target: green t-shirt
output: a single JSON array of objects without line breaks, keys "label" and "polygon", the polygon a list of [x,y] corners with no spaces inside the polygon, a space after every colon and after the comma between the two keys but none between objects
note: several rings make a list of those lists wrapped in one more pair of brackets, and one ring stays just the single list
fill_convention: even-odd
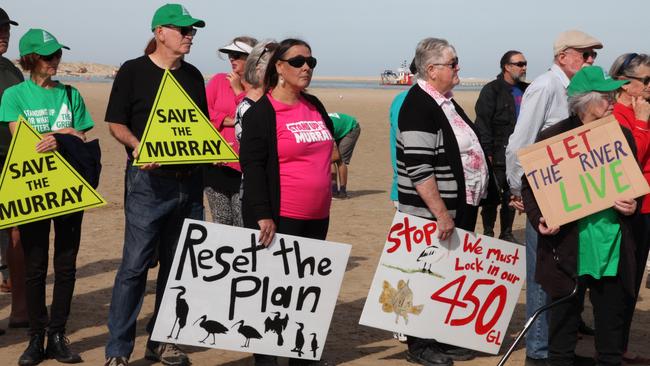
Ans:
[{"label": "green t-shirt", "polygon": [[621,231],[617,213],[612,207],[578,220],[579,238],[578,269],[578,275],[591,275],[594,279],[599,279],[604,276],[616,276],[620,257]]},{"label": "green t-shirt", "polygon": [[332,119],[334,130],[334,140],[338,141],[348,134],[350,131],[358,125],[356,118],[352,116],[346,114],[340,113],[328,113],[329,117]]},{"label": "green t-shirt", "polygon": [[71,94],[72,107],[69,105],[65,86],[59,82],[55,87],[47,89],[37,85],[31,80],[27,80],[5,90],[0,103],[0,121],[5,123],[17,121],[20,114],[40,133],[55,132],[60,129],[71,127],[80,131],[87,131],[95,125],[85,107],[82,97],[76,89],[72,87]]}]

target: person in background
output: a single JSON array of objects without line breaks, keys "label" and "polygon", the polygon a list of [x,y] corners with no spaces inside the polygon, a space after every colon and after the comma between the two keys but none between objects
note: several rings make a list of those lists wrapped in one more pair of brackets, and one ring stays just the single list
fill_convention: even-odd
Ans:
[{"label": "person in background", "polygon": [[[418,43],[415,54],[415,62],[418,77],[417,82],[408,92],[400,110],[398,120],[397,159],[399,212],[437,221],[440,240],[446,240],[453,232],[455,227],[474,232],[480,201],[487,198],[490,181],[489,166],[471,121],[453,98],[452,90],[459,82],[459,62],[455,48],[444,39],[426,38]],[[408,351],[406,360],[424,365],[452,365],[454,360],[470,360],[476,356],[471,350],[440,343],[432,339],[422,339],[408,335],[407,339]]]},{"label": "person in background", "polygon": [[[133,350],[136,336],[136,323],[145,293],[148,270],[157,247],[159,258],[159,268],[156,283],[155,308],[146,328],[151,335],[160,306],[183,222],[187,218],[203,220],[203,187],[202,166],[197,164],[160,166],[154,162],[137,168],[133,163],[165,70],[169,70],[179,84],[206,116],[208,112],[203,76],[197,68],[184,61],[184,56],[189,53],[198,28],[204,27],[206,22],[192,17],[187,9],[179,4],[166,4],[157,9],[151,21],[154,43],[142,56],[123,63],[115,78],[108,103],[105,118],[112,136],[125,146],[127,158],[125,172],[125,228],[122,261],[115,277],[108,318],[109,335],[105,350],[106,366],[126,366]],[[146,344],[145,358],[166,365],[186,366],[191,363],[187,355],[176,344],[154,342],[149,338]]]},{"label": "person in background", "polygon": [[[227,55],[231,66],[231,72],[216,74],[207,84],[206,91],[210,120],[222,136],[233,148],[235,152],[239,153],[239,143],[235,135],[235,126],[236,108],[246,95],[245,84],[241,81],[244,74],[246,60],[253,47],[257,44],[257,40],[250,37],[242,36],[236,38],[229,44],[219,49],[219,52]],[[222,224],[243,227],[241,212],[241,201],[239,196],[241,181],[241,170],[239,162],[220,163],[205,169],[205,191],[213,221]]]},{"label": "person in background", "polygon": [[[626,53],[616,59],[609,70],[609,74],[613,79],[630,81],[620,88],[612,113],[622,126],[632,131],[637,147],[637,159],[646,179],[650,184],[650,129],[648,125],[650,118],[650,56],[646,54]],[[631,324],[643,277],[650,247],[650,195],[645,195],[634,225],[634,231],[637,244],[636,251],[636,285],[633,300],[628,306],[626,316],[625,349],[627,350]],[[627,351],[622,355],[627,364],[650,364],[650,360]],[[650,284],[646,281],[646,287]]]},{"label": "person in background", "polygon": [[[304,41],[296,39],[284,39],[277,47],[268,62],[264,82],[267,92],[244,114],[240,158],[244,177],[243,215],[245,228],[260,229],[259,242],[266,246],[271,244],[276,232],[321,240],[325,240],[328,231],[331,200],[330,177],[330,167],[333,145],[333,125],[322,103],[315,97],[304,92],[310,83],[317,60],[312,56],[311,47]],[[255,354],[255,365],[277,365],[277,357]],[[301,365],[310,363],[299,359],[290,359],[290,365]]]},{"label": "person in background", "polygon": [[[523,94],[527,87],[526,79],[527,61],[521,52],[514,50],[509,50],[501,57],[500,64],[501,71],[497,78],[485,85],[482,89],[475,105],[476,117],[476,126],[482,146],[493,167],[501,200],[500,216],[500,230],[499,239],[511,242],[517,242],[512,233],[512,227],[515,216],[515,209],[509,206],[510,194],[506,177],[506,165],[505,152],[509,137],[515,128]],[[493,236],[498,204],[487,203],[482,207],[481,214],[484,231],[484,235]]]},{"label": "person in background", "polygon": [[[76,278],[76,260],[80,245],[83,211],[41,220],[19,226],[20,236],[23,248],[26,273],[25,283],[30,337],[29,345],[18,360],[18,365],[36,365],[48,357],[64,363],[77,363],[82,361],[80,356],[69,349],[69,342],[65,335],[66,325],[70,310]],[[21,68],[30,74],[29,79],[5,90],[0,105],[0,122],[8,123],[12,134],[16,132],[19,117],[23,116],[42,137],[36,147],[36,152],[43,153],[58,150],[59,143],[55,135],[68,134],[86,142],[85,132],[91,129],[94,124],[81,96],[77,90],[52,79],[56,74],[62,55],[62,49],[70,49],[59,43],[52,34],[42,29],[30,29],[20,38],[19,47]],[[54,288],[49,317],[46,305],[46,283],[50,242],[50,228],[54,225]],[[44,346],[46,330],[48,339],[46,350]]]},{"label": "person in background", "polygon": [[[559,34],[554,43],[554,61],[549,70],[538,77],[531,83],[524,94],[517,122],[506,149],[506,174],[511,196],[510,204],[522,213],[524,208],[521,202],[521,178],[524,172],[516,155],[517,150],[533,144],[539,132],[567,118],[569,114],[566,89],[571,79],[582,67],[592,65],[597,55],[595,50],[604,47],[599,40],[581,31],[569,30]],[[537,232],[535,226],[527,222],[525,235],[526,255],[526,317],[530,318],[537,309],[547,304],[548,296],[536,281]],[[526,365],[544,365],[548,352],[548,315],[544,311],[535,321],[526,336]],[[585,333],[594,333],[585,326]]]},{"label": "person in background", "polygon": [[[3,272],[4,284],[3,292],[11,292],[11,312],[9,318],[9,328],[20,328],[29,327],[25,294],[25,274],[23,250],[20,240],[18,228],[0,230],[0,249],[3,262],[8,268]],[[18,23],[10,19],[4,9],[0,8],[0,99],[5,89],[24,81],[23,75],[11,61],[2,55],[8,51],[11,24],[17,27]],[[0,123],[0,172],[3,167],[11,141],[11,134],[7,124]],[[0,329],[0,336],[5,331]]]},{"label": "person in background", "polygon": [[[573,291],[575,285],[589,288],[595,323],[595,336],[594,341],[597,354],[596,365],[621,365],[624,347],[626,307],[634,296],[635,248],[633,225],[637,202],[633,199],[617,200],[612,207],[558,227],[548,225],[537,203],[528,180],[522,177],[522,197],[528,220],[535,228],[539,234],[537,264],[535,278],[554,301],[567,296]],[[539,135],[536,141],[541,141],[595,121],[610,115],[615,98],[615,91],[628,82],[613,80],[599,66],[587,66],[576,72],[568,86],[570,117],[545,129]],[[550,316],[547,366],[571,366],[577,364],[575,350],[578,339],[578,331],[584,298],[574,296],[550,309]],[[632,133],[626,128],[621,129],[634,154],[636,149]]]},{"label": "person in background", "polygon": [[[360,134],[360,127],[355,117],[341,113],[330,113],[329,116],[333,122],[334,130],[334,138],[336,143],[336,147],[339,153],[337,159],[333,159],[332,168],[332,195],[334,199],[347,199],[348,166],[350,162],[355,146]],[[337,176],[338,178],[338,186],[337,183]]]}]

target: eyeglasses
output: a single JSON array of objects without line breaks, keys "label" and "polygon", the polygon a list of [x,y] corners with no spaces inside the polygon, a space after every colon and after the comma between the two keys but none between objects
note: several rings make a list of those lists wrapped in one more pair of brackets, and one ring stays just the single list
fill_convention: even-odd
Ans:
[{"label": "eyeglasses", "polygon": [[269,42],[271,43],[268,43],[260,54],[256,61],[255,66],[259,65],[260,61],[264,55],[268,52],[272,52],[277,48],[278,44],[274,42]]},{"label": "eyeglasses", "polygon": [[521,61],[519,62],[509,62],[508,64],[516,66],[521,68],[522,67],[528,66],[527,65],[527,61]]},{"label": "eyeglasses", "polygon": [[301,55],[288,59],[280,59],[280,61],[284,61],[286,62],[291,66],[295,68],[299,68],[301,67],[306,63],[312,69],[316,68],[317,63],[317,59],[311,56],[307,57]]},{"label": "eyeglasses", "polygon": [[248,54],[239,52],[229,52],[228,54],[228,58],[231,60],[245,60],[248,56]]},{"label": "eyeglasses", "polygon": [[630,79],[633,79],[638,81],[642,83],[646,86],[650,85],[650,76],[646,76],[642,78],[640,77],[628,75],[622,75]]},{"label": "eyeglasses", "polygon": [[197,29],[193,27],[189,26],[180,27],[172,25],[163,25],[163,27],[176,30],[184,37],[189,36],[195,36],[197,32]]},{"label": "eyeglasses", "polygon": [[60,49],[55,52],[49,55],[40,55],[40,59],[44,61],[49,62],[56,58],[57,59],[61,58],[62,57],[62,53],[61,49]]},{"label": "eyeglasses", "polygon": [[614,92],[610,92],[608,93],[601,93],[602,98],[608,102],[610,104],[614,104],[616,101],[616,93]]},{"label": "eyeglasses", "polygon": [[585,62],[591,57],[595,60],[597,56],[598,55],[596,51],[591,50],[583,51],[582,52],[576,49],[572,49],[572,48],[570,49],[574,51],[578,54],[580,54]]},{"label": "eyeglasses", "polygon": [[456,68],[458,66],[459,62],[458,56],[452,59],[453,60],[449,63],[435,63],[432,65],[439,66],[446,66],[452,69],[452,70]]}]

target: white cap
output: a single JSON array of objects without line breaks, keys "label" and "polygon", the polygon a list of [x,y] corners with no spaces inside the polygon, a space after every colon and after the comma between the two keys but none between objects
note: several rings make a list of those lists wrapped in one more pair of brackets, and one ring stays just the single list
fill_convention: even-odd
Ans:
[{"label": "white cap", "polygon": [[251,46],[243,42],[237,41],[234,42],[223,47],[218,50],[219,52],[226,53],[238,52],[239,53],[249,54],[252,50]]}]

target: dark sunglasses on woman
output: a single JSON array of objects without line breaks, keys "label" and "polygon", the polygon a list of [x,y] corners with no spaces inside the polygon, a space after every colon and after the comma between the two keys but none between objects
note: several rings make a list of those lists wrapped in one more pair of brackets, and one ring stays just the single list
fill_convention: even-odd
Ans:
[{"label": "dark sunglasses on woman", "polygon": [[245,60],[248,56],[248,54],[239,52],[228,52],[228,58],[231,60]]},{"label": "dark sunglasses on woman", "polygon": [[311,56],[307,57],[300,55],[301,56],[296,56],[289,59],[279,59],[286,62],[291,66],[295,68],[299,68],[303,66],[306,62],[311,69],[314,69],[316,67],[317,63],[317,59]]},{"label": "dark sunglasses on woman", "polygon": [[48,62],[53,60],[53,59],[57,58],[57,59],[62,57],[62,53],[61,49],[60,49],[55,52],[51,54],[47,55],[40,55],[40,58],[43,60]]},{"label": "dark sunglasses on woman", "polygon": [[636,80],[642,83],[643,83],[644,86],[649,86],[650,84],[650,76],[646,76],[642,78],[640,77],[628,75],[623,75],[628,78]]}]

